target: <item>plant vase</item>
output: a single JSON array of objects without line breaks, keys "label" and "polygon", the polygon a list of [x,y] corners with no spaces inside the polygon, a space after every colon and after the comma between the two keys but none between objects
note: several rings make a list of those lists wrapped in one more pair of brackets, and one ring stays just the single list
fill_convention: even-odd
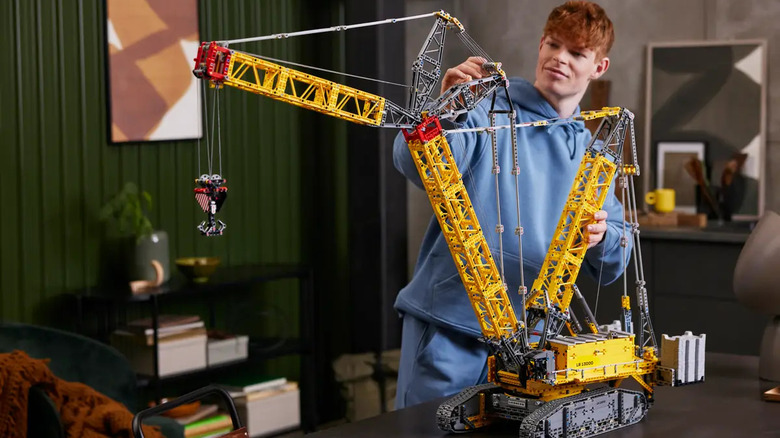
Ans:
[{"label": "plant vase", "polygon": [[168,236],[166,231],[157,230],[148,235],[130,239],[127,268],[129,281],[139,280],[156,281],[156,270],[152,264],[152,260],[157,260],[162,266],[163,277],[162,281],[165,282],[169,280],[170,276],[170,262]]}]

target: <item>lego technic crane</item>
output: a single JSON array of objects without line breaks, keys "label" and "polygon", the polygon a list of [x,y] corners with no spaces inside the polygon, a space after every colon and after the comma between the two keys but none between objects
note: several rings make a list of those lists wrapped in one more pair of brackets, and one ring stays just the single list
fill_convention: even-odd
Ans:
[{"label": "lego technic crane", "polygon": [[[443,12],[355,25],[240,40],[202,43],[195,59],[194,74],[217,87],[227,85],[368,126],[402,128],[411,153],[489,349],[487,384],[467,388],[443,403],[436,414],[439,427],[447,431],[464,431],[479,428],[501,419],[521,421],[520,436],[544,437],[551,436],[581,437],[590,436],[641,421],[651,402],[655,384],[675,385],[703,381],[704,336],[664,337],[663,358],[659,358],[659,350],[651,323],[641,261],[633,177],[638,174],[632,112],[618,107],[584,112],[574,117],[497,126],[496,117],[503,114],[514,123],[514,111],[495,111],[495,94],[503,91],[509,100],[506,77],[499,63],[489,62],[484,66],[491,76],[455,85],[435,100],[429,97],[439,78],[445,32],[452,29],[479,56],[487,57],[454,17]],[[524,304],[519,321],[508,297],[507,289],[486,241],[439,120],[465,113],[492,94],[491,126],[477,129],[491,135],[494,161],[497,157],[496,134],[499,129],[510,129],[514,162],[513,176],[518,176],[516,129],[600,118],[601,122],[584,155],[541,270],[529,294],[522,283],[518,289]],[[413,84],[406,109],[378,96],[271,63],[259,57],[230,49],[230,43],[271,39],[435,16],[436,21],[413,65]],[[582,229],[602,206],[614,180],[619,181],[631,236],[624,228],[623,247],[633,238],[639,331],[634,335],[630,298],[625,290],[622,299],[622,326],[618,329],[601,330],[575,283],[587,246]],[[620,384],[629,377],[640,384],[643,392],[620,388]],[[625,138],[630,140],[632,163],[623,164]],[[580,305],[586,329],[578,322],[571,304]],[[519,223],[514,233],[521,239],[522,229]]]}]

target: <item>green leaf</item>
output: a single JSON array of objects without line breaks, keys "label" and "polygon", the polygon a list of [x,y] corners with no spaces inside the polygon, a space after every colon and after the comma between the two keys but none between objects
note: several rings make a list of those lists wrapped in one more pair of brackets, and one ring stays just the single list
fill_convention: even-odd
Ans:
[{"label": "green leaf", "polygon": [[[154,229],[150,220],[146,214],[146,210],[151,209],[152,201],[151,195],[146,191],[140,191],[135,183],[131,182],[127,182],[119,192],[102,207],[99,214],[101,220],[114,223],[117,227],[120,233],[133,235],[139,238],[150,235]],[[144,210],[144,202],[148,208]]]}]

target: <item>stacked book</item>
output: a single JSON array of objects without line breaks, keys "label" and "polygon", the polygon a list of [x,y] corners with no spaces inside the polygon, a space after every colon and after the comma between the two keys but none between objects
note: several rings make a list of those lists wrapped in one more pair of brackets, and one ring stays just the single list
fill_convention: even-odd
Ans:
[{"label": "stacked book", "polygon": [[208,336],[208,344],[207,357],[208,365],[213,366],[243,360],[248,357],[248,335],[236,335],[209,329]]},{"label": "stacked book", "polygon": [[297,382],[288,381],[285,377],[272,376],[244,375],[237,374],[221,381],[220,385],[227,390],[233,399],[242,422],[247,428],[248,434],[253,437],[268,435],[300,427],[300,396]]},{"label": "stacked book", "polygon": [[[218,405],[201,405],[200,409],[193,416],[177,418],[176,421],[184,426],[184,434],[185,438],[202,438],[219,437],[233,430],[232,420],[228,414],[223,412],[218,412]],[[205,412],[210,412],[204,415]]]},{"label": "stacked book", "polygon": [[[207,337],[205,326],[199,316],[191,315],[159,315],[157,325],[158,375],[163,376],[205,368],[207,363],[207,355],[206,351]],[[153,355],[155,328],[150,317],[129,322],[126,326],[114,331],[111,336],[111,344],[126,356],[137,373],[154,376]]]}]

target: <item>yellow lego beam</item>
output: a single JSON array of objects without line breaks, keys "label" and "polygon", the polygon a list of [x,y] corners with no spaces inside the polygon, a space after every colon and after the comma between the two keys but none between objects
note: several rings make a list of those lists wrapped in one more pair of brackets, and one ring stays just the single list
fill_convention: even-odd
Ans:
[{"label": "yellow lego beam", "polygon": [[421,125],[411,134],[405,133],[408,145],[422,181],[471,303],[485,337],[494,340],[510,338],[518,328],[518,323],[496,265],[488,246],[446,138],[442,134],[438,119],[432,117],[426,126]]},{"label": "yellow lego beam", "polygon": [[292,69],[240,52],[232,52],[224,84],[323,113],[360,124],[378,126],[382,125],[385,102],[384,98]]},{"label": "yellow lego beam", "polygon": [[617,166],[605,156],[589,150],[582,161],[554,234],[539,275],[534,282],[526,304],[527,308],[535,307],[546,308],[544,292],[548,292],[550,304],[564,310],[569,308],[573,294],[572,288],[578,276],[583,258],[587,249],[587,240],[582,228],[592,221],[593,214],[601,209],[608,193],[608,189],[616,172]]}]

